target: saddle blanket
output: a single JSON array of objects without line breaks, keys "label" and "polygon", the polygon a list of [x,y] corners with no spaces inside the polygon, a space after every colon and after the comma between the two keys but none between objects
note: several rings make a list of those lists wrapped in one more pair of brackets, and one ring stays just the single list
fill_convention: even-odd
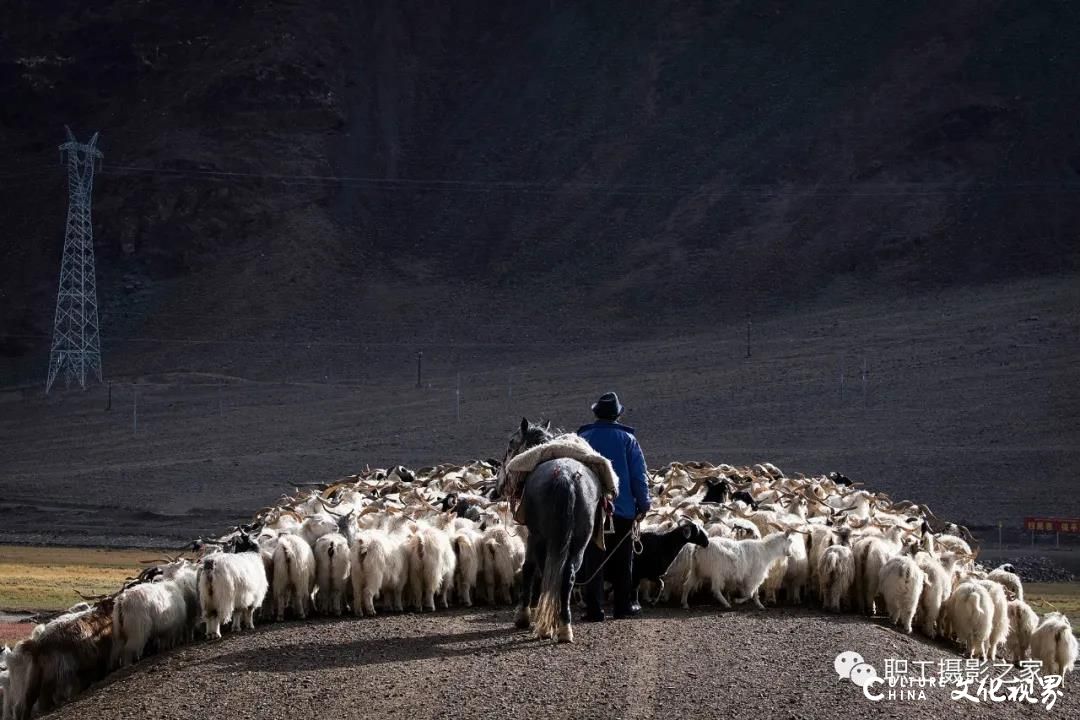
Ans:
[{"label": "saddle blanket", "polygon": [[519,489],[521,480],[539,465],[552,459],[565,458],[577,460],[594,472],[600,481],[603,494],[610,498],[617,497],[619,480],[609,460],[595,451],[586,440],[573,433],[567,433],[523,452],[510,459],[506,466],[507,479],[511,487]]},{"label": "saddle blanket", "polygon": [[593,541],[600,550],[605,550],[604,527],[605,514],[611,514],[612,501],[618,494],[618,478],[609,460],[595,451],[584,439],[572,432],[557,437],[546,443],[536,446],[517,455],[506,463],[504,495],[511,498],[514,519],[520,524],[525,524],[525,507],[521,501],[521,491],[525,477],[542,463],[559,458],[567,458],[579,461],[595,474],[600,481],[603,496],[598,504],[595,515]]}]

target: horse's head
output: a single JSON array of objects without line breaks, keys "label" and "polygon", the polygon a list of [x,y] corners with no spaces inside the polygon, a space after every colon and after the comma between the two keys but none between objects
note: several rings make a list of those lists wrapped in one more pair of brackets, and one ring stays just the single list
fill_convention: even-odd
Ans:
[{"label": "horse's head", "polygon": [[523,417],[520,425],[515,431],[509,441],[503,465],[509,460],[524,451],[549,441],[555,437],[550,421],[534,423]]},{"label": "horse's head", "polygon": [[550,421],[533,423],[523,417],[520,425],[510,437],[503,461],[499,468],[496,487],[500,489],[500,494],[505,482],[506,464],[513,458],[524,451],[553,439],[560,431],[553,429]]}]

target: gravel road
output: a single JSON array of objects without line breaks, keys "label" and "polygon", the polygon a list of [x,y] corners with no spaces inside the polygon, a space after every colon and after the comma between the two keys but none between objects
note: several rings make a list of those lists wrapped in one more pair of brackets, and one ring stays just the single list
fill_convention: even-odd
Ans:
[{"label": "gravel road", "polygon": [[360,620],[349,619],[265,625],[252,632],[186,647],[115,674],[49,717],[183,720],[308,718],[562,718],[709,718],[994,717],[1080,717],[1078,682],[1074,676],[1052,711],[1011,703],[989,705],[950,700],[945,690],[929,689],[925,700],[868,702],[854,684],[837,678],[832,661],[841,650],[857,650],[881,673],[886,658],[935,661],[954,656],[946,649],[853,616],[830,616],[804,609],[741,610],[724,612],[706,607],[689,612],[659,608],[641,619],[577,625],[575,645],[542,644],[511,628],[511,610],[476,609]]}]

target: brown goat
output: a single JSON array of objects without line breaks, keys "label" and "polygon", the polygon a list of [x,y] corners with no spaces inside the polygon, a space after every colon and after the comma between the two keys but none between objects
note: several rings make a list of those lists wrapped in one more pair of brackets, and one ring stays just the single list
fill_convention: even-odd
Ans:
[{"label": "brown goat", "polygon": [[4,699],[13,720],[28,720],[35,706],[43,713],[55,706],[70,700],[92,683],[104,677],[108,670],[112,645],[114,597],[109,597],[100,601],[91,609],[68,619],[61,618],[43,627],[30,638],[19,644],[9,659],[9,698]]}]

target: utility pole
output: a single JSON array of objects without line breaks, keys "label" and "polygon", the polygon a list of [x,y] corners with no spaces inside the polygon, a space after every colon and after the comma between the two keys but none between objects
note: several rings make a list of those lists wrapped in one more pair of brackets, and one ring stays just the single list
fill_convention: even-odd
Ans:
[{"label": "utility pole", "polygon": [[752,325],[750,313],[748,312],[746,316],[746,358],[751,358],[751,327]]},{"label": "utility pole", "polygon": [[862,367],[862,384],[864,407],[868,406],[868,361],[864,356]]},{"label": "utility pole", "polygon": [[85,391],[88,371],[102,383],[102,372],[91,211],[91,204],[94,172],[104,155],[96,148],[97,132],[85,144],[77,142],[70,129],[65,126],[68,141],[59,146],[62,158],[66,155],[68,170],[69,202],[62,258],[46,387],[47,395],[58,375],[64,373],[66,388],[74,378]]}]

